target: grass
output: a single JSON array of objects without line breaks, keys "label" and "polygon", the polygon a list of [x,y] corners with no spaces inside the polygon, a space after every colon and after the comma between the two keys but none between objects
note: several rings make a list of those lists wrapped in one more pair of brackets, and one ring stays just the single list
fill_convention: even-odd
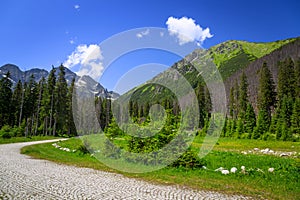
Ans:
[{"label": "grass", "polygon": [[[132,177],[160,184],[167,184],[184,186],[196,189],[217,191],[229,194],[239,194],[252,196],[255,198],[280,199],[297,199],[300,194],[300,165],[299,158],[285,158],[263,155],[243,155],[238,151],[251,149],[255,147],[263,149],[267,147],[276,150],[295,151],[299,152],[300,148],[300,143],[251,140],[240,140],[225,138],[220,139],[212,152],[208,154],[205,158],[208,170],[200,169],[195,169],[175,168],[167,167],[153,172],[136,174],[120,172],[110,168],[100,162],[89,154],[84,154],[79,151],[72,153],[63,151],[53,147],[51,143],[29,146],[22,148],[22,153],[30,155],[36,158],[45,159],[63,164],[74,165],[80,167],[85,167],[112,172],[120,173],[128,177]],[[234,174],[224,175],[213,170],[220,167],[228,168],[237,167],[239,170],[242,165],[248,170],[247,174],[238,173]],[[78,149],[82,144],[82,140],[73,138],[71,139],[57,143],[61,146],[73,149]],[[204,138],[197,138],[192,146],[198,147]],[[272,174],[267,171],[269,167],[274,167],[275,171]],[[263,173],[256,171],[257,167],[265,172]]]},{"label": "grass", "polygon": [[61,137],[47,136],[33,136],[31,137],[14,137],[7,139],[0,137],[0,144],[16,143],[23,142],[27,142],[43,140],[46,140],[57,139]]}]

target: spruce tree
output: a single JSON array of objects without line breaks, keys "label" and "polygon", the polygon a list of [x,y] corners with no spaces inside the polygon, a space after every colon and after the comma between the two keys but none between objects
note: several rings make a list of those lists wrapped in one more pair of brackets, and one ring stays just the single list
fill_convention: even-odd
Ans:
[{"label": "spruce tree", "polygon": [[243,123],[245,119],[245,114],[247,109],[248,99],[248,93],[247,95],[248,87],[247,78],[244,72],[243,72],[241,76],[239,91],[239,100],[238,98],[239,104],[239,119],[240,117]]},{"label": "spruce tree", "polygon": [[11,103],[12,95],[12,83],[10,77],[10,72],[7,72],[4,77],[0,80],[0,128],[5,125],[8,125],[9,123],[10,116],[11,112],[11,108],[9,104],[10,101]]},{"label": "spruce tree", "polygon": [[260,109],[258,115],[257,120],[257,124],[255,128],[254,129],[252,136],[252,139],[257,139],[262,138],[263,134],[267,132],[268,131],[270,122],[269,123],[270,118],[268,112],[266,110],[262,109]]},{"label": "spruce tree", "polygon": [[293,110],[291,118],[291,131],[293,134],[297,134],[299,137],[300,131],[300,98],[296,98],[296,99],[293,106]]},{"label": "spruce tree", "polygon": [[12,109],[13,115],[13,125],[14,125],[18,126],[21,122],[18,121],[21,120],[22,116],[20,118],[21,109],[23,99],[23,86],[21,80],[19,80],[14,88],[12,98],[11,105],[13,105],[13,111]]},{"label": "spruce tree", "polygon": [[300,98],[300,60],[297,60],[296,64],[295,65],[295,74],[294,72],[295,76],[295,96],[296,98]]},{"label": "spruce tree", "polygon": [[[75,96],[76,96],[75,83],[75,79],[72,79],[71,85],[70,86],[68,90],[67,99],[67,113],[68,113],[66,117],[67,117],[67,132],[68,136],[75,135],[77,135],[76,127],[74,121],[74,117],[77,117],[77,110],[75,106],[76,106],[77,102]],[[73,98],[73,94],[75,93],[74,100]],[[73,107],[75,107],[75,110],[73,110]],[[74,106],[73,104],[74,102]]]},{"label": "spruce tree", "polygon": [[236,111],[235,104],[234,91],[234,87],[231,87],[230,91],[229,102],[229,114],[232,119],[236,118],[235,117],[235,109]]},{"label": "spruce tree", "polygon": [[276,95],[274,87],[274,84],[271,73],[266,63],[263,63],[263,65],[260,71],[259,76],[258,98],[258,106],[259,112],[257,126],[259,126],[257,129],[259,134],[263,134],[264,132],[268,131],[270,125],[271,119],[271,113],[275,105],[276,101]]},{"label": "spruce tree", "polygon": [[58,77],[55,90],[55,109],[54,126],[53,135],[57,135],[56,131],[60,132],[60,134],[64,134],[67,133],[66,121],[68,112],[67,111],[67,100],[68,88],[67,83],[65,77],[65,73],[63,65],[59,65],[59,70]]},{"label": "spruce tree", "polygon": [[245,117],[245,123],[244,128],[245,132],[249,134],[250,135],[251,135],[253,131],[255,126],[256,126],[256,116],[252,105],[249,101],[247,104],[247,107]]},{"label": "spruce tree", "polygon": [[283,98],[286,94],[287,97],[292,97],[294,100],[295,92],[295,74],[294,63],[291,58],[288,59],[280,63],[279,64],[278,83],[277,91],[278,95],[279,107],[281,106]]}]

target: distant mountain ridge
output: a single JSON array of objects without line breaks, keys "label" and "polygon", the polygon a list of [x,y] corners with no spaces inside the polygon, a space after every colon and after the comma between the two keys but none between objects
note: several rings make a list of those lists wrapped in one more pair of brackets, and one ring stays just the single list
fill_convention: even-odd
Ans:
[{"label": "distant mountain ridge", "polygon": [[[227,41],[212,47],[206,51],[198,49],[192,52],[183,59],[171,66],[171,69],[174,69],[184,76],[194,89],[200,81],[199,76],[199,72],[191,65],[190,61],[196,58],[199,52],[206,58],[211,60],[217,67],[223,79],[225,86],[227,97],[229,97],[229,92],[234,83],[239,80],[242,73],[244,71],[248,79],[250,100],[255,107],[257,99],[258,77],[257,75],[259,70],[262,66],[263,62],[266,62],[270,69],[276,84],[278,69],[278,62],[282,61],[290,57],[294,60],[300,59],[300,37],[294,38],[272,42],[258,43],[234,40]],[[155,86],[146,83],[134,88],[138,90],[131,90],[119,98],[122,99],[127,99],[132,94],[131,99],[144,103],[148,100],[157,101],[165,97],[160,95],[169,95],[169,92],[163,93],[163,88],[157,85]],[[156,82],[160,79],[170,78],[176,81],[178,77],[168,69],[161,73],[148,82]]]},{"label": "distant mountain ridge", "polygon": [[[77,75],[69,69],[65,67],[64,69],[65,73],[65,77],[68,84],[70,84],[75,77],[76,83],[77,85],[94,94],[99,97],[115,99],[119,97],[119,94],[116,93],[112,91],[108,91],[99,83],[93,79],[89,76],[83,75],[85,76],[79,76]],[[36,82],[39,82],[42,78],[43,77],[47,79],[49,73],[46,69],[33,68],[29,70],[23,71],[17,66],[12,64],[7,64],[0,67],[0,80],[9,70],[13,84],[16,84],[20,79],[22,83],[27,82],[28,82],[31,76],[33,75]],[[58,68],[57,67],[56,74],[57,76],[59,72]]]}]

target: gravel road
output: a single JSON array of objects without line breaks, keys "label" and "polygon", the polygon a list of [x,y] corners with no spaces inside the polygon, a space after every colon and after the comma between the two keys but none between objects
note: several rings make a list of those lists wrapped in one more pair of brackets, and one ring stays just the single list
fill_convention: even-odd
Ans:
[{"label": "gravel road", "polygon": [[122,175],[84,168],[79,168],[71,166],[66,166],[43,160],[33,159],[28,156],[20,154],[20,148],[29,145],[51,141],[39,141],[33,142],[9,144],[0,145],[0,199],[102,199],[160,199],[158,200],[167,199],[247,199],[246,197],[240,196],[230,196],[219,193],[207,191],[195,191],[190,189],[174,186],[167,186],[157,185],[138,180],[127,178]]}]

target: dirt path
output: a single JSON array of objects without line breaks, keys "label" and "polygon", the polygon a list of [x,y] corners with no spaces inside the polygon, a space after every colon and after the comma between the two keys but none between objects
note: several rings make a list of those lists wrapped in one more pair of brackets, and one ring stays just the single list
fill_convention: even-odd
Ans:
[{"label": "dirt path", "polygon": [[188,189],[179,188],[174,186],[167,186],[157,185],[125,177],[121,175],[90,169],[61,165],[51,162],[43,160],[33,159],[25,155],[20,154],[20,149],[25,146],[50,141],[33,142],[9,144],[0,145],[0,199],[102,199],[163,199],[246,199],[245,197],[239,196],[230,196],[214,192],[202,191],[195,191]]}]

